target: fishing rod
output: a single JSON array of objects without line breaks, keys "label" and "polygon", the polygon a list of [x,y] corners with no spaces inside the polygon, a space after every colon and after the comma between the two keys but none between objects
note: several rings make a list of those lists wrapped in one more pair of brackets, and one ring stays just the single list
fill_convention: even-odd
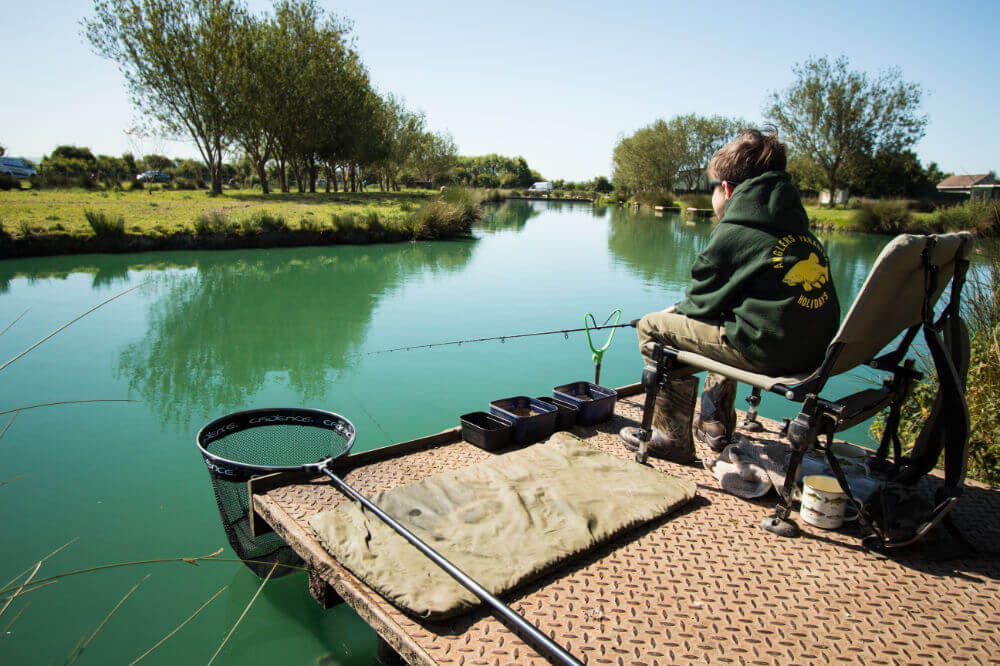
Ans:
[{"label": "fishing rod", "polygon": [[363,355],[375,355],[400,351],[405,351],[437,347],[499,340],[503,343],[510,339],[558,334],[562,333],[567,339],[569,333],[628,327],[634,327],[639,320],[633,320],[632,322],[591,327],[570,328],[547,331],[496,336],[416,345],[367,352]]}]

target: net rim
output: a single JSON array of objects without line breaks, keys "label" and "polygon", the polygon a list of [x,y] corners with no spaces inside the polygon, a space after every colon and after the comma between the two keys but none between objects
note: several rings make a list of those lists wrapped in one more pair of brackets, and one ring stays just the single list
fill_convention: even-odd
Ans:
[{"label": "net rim", "polygon": [[[196,444],[210,472],[229,478],[289,471],[319,471],[331,461],[349,453],[355,441],[356,429],[352,422],[344,416],[331,411],[312,408],[292,407],[275,407],[237,411],[215,419],[201,427],[196,436]],[[334,431],[346,440],[343,450],[335,456],[328,456],[319,461],[301,465],[283,466],[269,466],[255,465],[229,459],[209,451],[207,447],[233,433],[276,424],[272,422],[262,422],[257,419],[272,416],[294,419],[283,424],[304,427],[316,427]]]}]

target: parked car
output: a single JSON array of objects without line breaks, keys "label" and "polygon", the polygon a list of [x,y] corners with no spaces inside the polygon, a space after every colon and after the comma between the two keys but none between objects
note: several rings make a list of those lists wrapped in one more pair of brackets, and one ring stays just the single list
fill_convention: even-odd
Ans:
[{"label": "parked car", "polygon": [[542,181],[532,184],[529,189],[529,192],[540,192],[551,193],[553,189],[551,182],[545,181]]},{"label": "parked car", "polygon": [[171,178],[170,174],[161,171],[149,170],[136,176],[136,180],[140,182],[150,182],[154,183],[161,182],[169,182]]},{"label": "parked car", "polygon": [[37,171],[31,163],[21,158],[9,157],[0,157],[0,173],[5,173],[17,178],[25,179],[37,175]]}]

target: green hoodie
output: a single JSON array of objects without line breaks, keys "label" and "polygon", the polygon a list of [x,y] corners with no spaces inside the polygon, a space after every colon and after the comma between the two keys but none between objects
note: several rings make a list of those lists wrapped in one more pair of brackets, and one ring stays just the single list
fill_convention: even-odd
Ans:
[{"label": "green hoodie", "polygon": [[812,370],[818,366],[839,325],[839,304],[829,270],[829,261],[821,244],[808,229],[808,219],[797,191],[786,172],[772,171],[740,183],[733,192],[720,223],[712,232],[708,244],[697,258],[691,270],[692,280],[685,299],[678,305],[677,312],[693,318],[722,322],[729,343],[748,358],[766,364],[772,373],[788,373]]}]

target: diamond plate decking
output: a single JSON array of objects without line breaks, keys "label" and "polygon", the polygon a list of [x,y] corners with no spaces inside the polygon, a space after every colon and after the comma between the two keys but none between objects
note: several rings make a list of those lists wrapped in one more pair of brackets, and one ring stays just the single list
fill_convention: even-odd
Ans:
[{"label": "diamond plate decking", "polygon": [[[940,561],[939,554],[947,542],[890,560],[864,552],[851,528],[831,533],[801,523],[803,536],[784,540],[756,527],[774,505],[774,494],[752,503],[723,493],[706,470],[651,459],[652,466],[699,483],[699,496],[680,514],[636,530],[502,599],[586,664],[757,663],[1000,663],[1000,556],[985,555]],[[409,664],[543,664],[547,661],[485,611],[439,623],[420,622],[406,616],[337,564],[315,540],[306,518],[346,500],[324,480],[276,475],[252,482],[253,503],[260,517],[287,540],[316,572],[309,587],[320,602],[342,596]],[[354,468],[345,480],[366,495],[492,456],[462,441],[454,430],[421,442],[393,447],[394,457],[379,461],[386,451],[352,455]],[[1000,491],[971,481],[953,516],[972,545],[991,554],[1000,551]],[[619,400],[614,419],[595,428],[573,429],[592,445],[619,456],[632,457],[619,442],[616,431],[641,419],[641,395]],[[776,439],[776,423],[761,419],[769,430],[753,437]]]}]

